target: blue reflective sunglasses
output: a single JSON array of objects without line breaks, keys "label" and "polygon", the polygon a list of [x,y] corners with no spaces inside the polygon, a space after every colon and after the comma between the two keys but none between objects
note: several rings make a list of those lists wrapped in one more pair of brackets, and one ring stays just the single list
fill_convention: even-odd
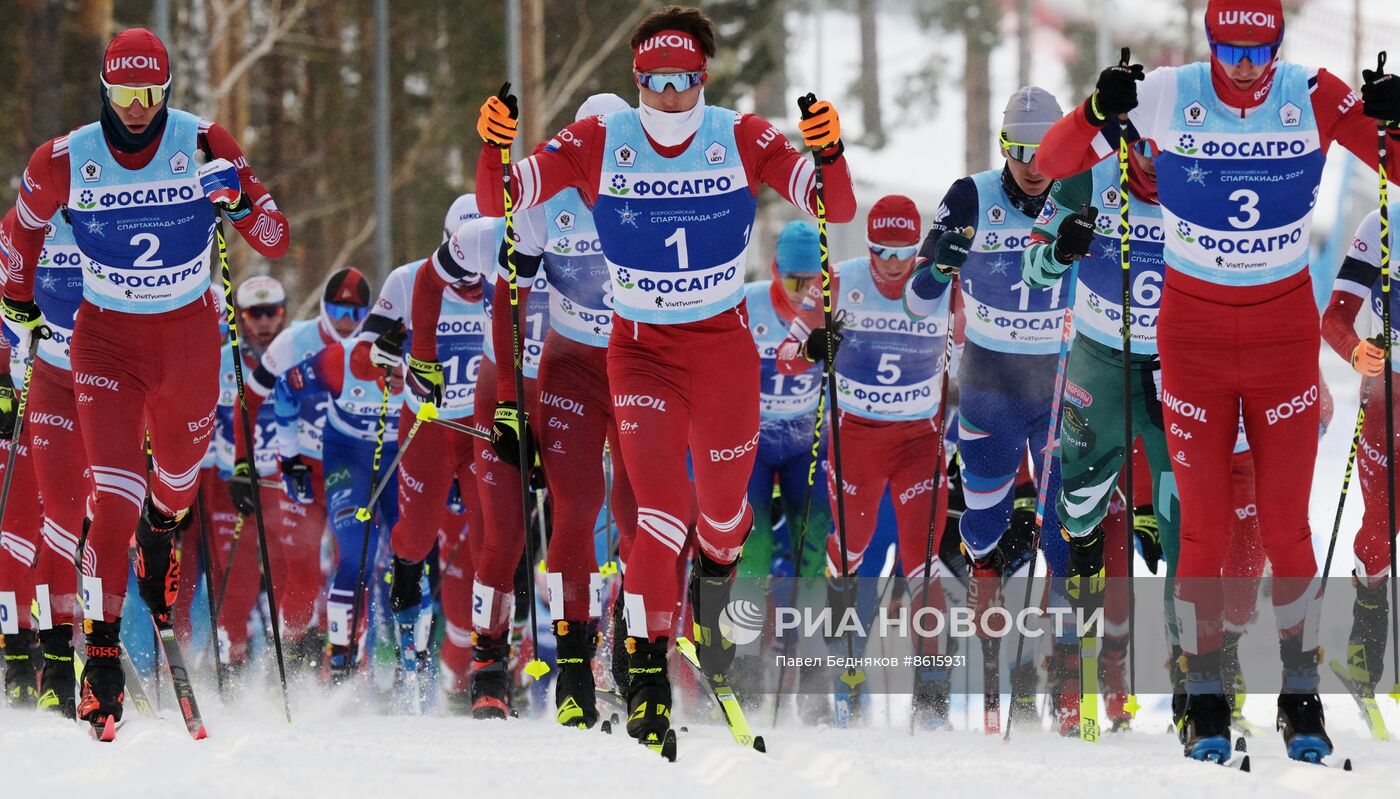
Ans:
[{"label": "blue reflective sunglasses", "polygon": [[634,72],[639,86],[655,92],[664,92],[667,87],[671,88],[678,92],[682,92],[702,83],[705,74],[702,70],[693,72],[667,73]]},{"label": "blue reflective sunglasses", "polygon": [[869,251],[879,259],[887,260],[891,259],[904,260],[914,257],[917,253],[919,249],[919,244],[896,247],[880,245],[868,242]]},{"label": "blue reflective sunglasses", "polygon": [[1211,49],[1214,56],[1227,66],[1234,66],[1247,58],[1256,66],[1268,63],[1275,57],[1279,43],[1244,46],[1237,46],[1219,43],[1211,42]]},{"label": "blue reflective sunglasses", "polygon": [[367,306],[363,306],[339,303],[325,303],[327,315],[334,320],[351,319],[358,322],[363,320],[367,317],[369,309]]}]

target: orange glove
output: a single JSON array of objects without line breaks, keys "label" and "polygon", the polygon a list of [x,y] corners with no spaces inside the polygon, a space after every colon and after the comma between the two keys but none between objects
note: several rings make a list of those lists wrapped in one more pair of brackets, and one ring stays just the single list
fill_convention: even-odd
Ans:
[{"label": "orange glove", "polygon": [[1361,339],[1353,350],[1350,360],[1353,369],[1365,377],[1375,377],[1382,374],[1384,367],[1384,350],[1373,341],[1368,339]]},{"label": "orange glove", "polygon": [[517,134],[518,104],[516,97],[508,92],[510,85],[507,81],[498,94],[489,98],[480,109],[477,127],[477,132],[485,143],[502,148],[510,147]]},{"label": "orange glove", "polygon": [[802,117],[799,122],[799,128],[802,133],[805,145],[811,149],[821,151],[837,145],[840,141],[840,124],[838,114],[829,101],[818,101],[810,94],[798,101],[802,107]]}]

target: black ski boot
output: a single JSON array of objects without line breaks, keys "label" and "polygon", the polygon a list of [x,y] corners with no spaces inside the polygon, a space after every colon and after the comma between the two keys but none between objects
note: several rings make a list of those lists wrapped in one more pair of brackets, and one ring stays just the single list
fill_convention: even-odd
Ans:
[{"label": "black ski boot", "polygon": [[1036,695],[1038,687],[1038,672],[1033,662],[1025,661],[1013,667],[1011,674],[1011,701],[1009,711],[1009,723],[1012,728],[1036,729],[1040,728],[1040,716],[1036,702]]},{"label": "black ski boot", "polygon": [[610,670],[613,680],[615,693],[619,697],[625,697],[627,691],[629,655],[626,647],[627,629],[625,614],[623,587],[621,585],[612,605],[611,616],[611,651]]},{"label": "black ski boot", "polygon": [[85,648],[86,660],[83,670],[81,698],[77,707],[77,716],[91,725],[96,736],[103,740],[111,740],[115,733],[115,726],[122,716],[125,683],[120,658],[120,618],[112,621],[89,621]]},{"label": "black ski boot", "polygon": [[1349,683],[1349,689],[1363,697],[1374,696],[1374,689],[1381,679],[1387,647],[1387,625],[1389,617],[1388,579],[1372,587],[1366,587],[1353,575],[1356,594],[1352,610],[1353,620],[1347,646],[1345,665],[1333,660],[1331,667],[1341,678]]},{"label": "black ski boot", "polygon": [[349,645],[329,644],[326,649],[327,656],[325,662],[328,682],[332,688],[340,687],[348,682],[353,675],[355,666]]},{"label": "black ski boot", "polygon": [[628,636],[625,647],[630,655],[627,697],[628,717],[626,728],[629,735],[645,745],[660,746],[665,740],[670,729],[672,698],[667,663],[669,640],[663,637],[653,641]]},{"label": "black ski boot", "polygon": [[915,670],[915,680],[912,701],[912,709],[915,724],[925,730],[952,730],[951,723],[948,717],[950,695],[951,674],[948,668],[924,668]]},{"label": "black ski boot", "polygon": [[390,607],[396,618],[401,612],[410,610],[417,611],[422,605],[422,578],[425,566],[423,561],[411,562],[394,555],[392,559],[391,570]]},{"label": "black ski boot", "polygon": [[1172,686],[1172,695],[1171,706],[1173,730],[1179,734],[1184,719],[1187,700],[1185,662],[1185,656],[1182,648],[1178,645],[1172,645],[1171,650],[1171,658],[1167,665]]},{"label": "black ski boot", "polygon": [[139,593],[158,625],[163,627],[171,624],[171,613],[178,597],[180,571],[173,535],[189,512],[182,512],[172,518],[155,507],[151,499],[147,496],[137,526],[135,537],[137,546],[136,573]]},{"label": "black ski boot", "polygon": [[708,676],[727,675],[735,654],[735,644],[724,636],[720,628],[720,615],[729,603],[738,561],[726,565],[714,562],[701,552],[691,570],[688,591],[692,614],[694,643],[702,670]]},{"label": "black ski boot", "polygon": [[1076,605],[1090,610],[1096,609],[1102,604],[1105,587],[1104,554],[1105,536],[1102,526],[1097,525],[1082,536],[1072,536],[1068,530],[1062,529],[1062,535],[1068,543],[1068,572],[1065,583],[1066,593]]},{"label": "black ski boot", "polygon": [[74,665],[73,625],[63,624],[40,632],[39,636],[42,644],[44,662],[39,677],[39,708],[53,711],[70,720],[76,719],[76,681]]},{"label": "black ski boot", "polygon": [[1305,651],[1301,650],[1300,636],[1293,636],[1279,642],[1283,669],[1283,689],[1278,698],[1277,729],[1282,732],[1288,755],[1291,759],[1318,764],[1333,752],[1333,745],[1326,732],[1323,705],[1317,693],[1319,679],[1320,647]]},{"label": "black ski boot", "polygon": [[473,660],[471,682],[472,716],[477,719],[506,719],[511,708],[511,693],[509,664],[510,646],[506,637],[492,637],[473,632]]},{"label": "black ski boot", "polygon": [[1198,655],[1183,655],[1182,664],[1188,692],[1182,719],[1177,735],[1184,748],[1185,756],[1193,759],[1224,764],[1231,757],[1230,726],[1230,705],[1224,694],[1221,670],[1221,653],[1217,651]]},{"label": "black ski boot", "polygon": [[552,623],[557,644],[557,664],[559,671],[555,684],[556,719],[559,724],[571,727],[592,728],[598,720],[595,686],[592,667],[599,640],[596,622],[559,620]]},{"label": "black ski boot", "polygon": [[5,665],[4,686],[6,703],[9,707],[19,709],[33,709],[37,707],[39,696],[34,650],[36,636],[33,630],[24,629],[12,634],[0,636],[0,646],[3,646]]}]

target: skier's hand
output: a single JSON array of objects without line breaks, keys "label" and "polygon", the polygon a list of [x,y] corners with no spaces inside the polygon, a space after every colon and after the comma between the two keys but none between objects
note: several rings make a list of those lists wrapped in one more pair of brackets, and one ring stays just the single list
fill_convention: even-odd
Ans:
[{"label": "skier's hand", "polygon": [[376,366],[387,369],[396,369],[403,364],[405,332],[401,319],[389,330],[379,336],[372,344],[370,352],[370,362]]},{"label": "skier's hand", "polygon": [[799,98],[798,103],[801,114],[799,125],[805,145],[816,152],[823,163],[828,163],[834,160],[844,151],[841,136],[839,117],[833,105],[827,101],[819,101],[810,93]]},{"label": "skier's hand", "polygon": [[836,320],[828,342],[828,332],[825,326],[814,329],[809,335],[803,346],[802,352],[808,361],[815,362],[824,361],[835,357],[844,338],[843,333],[844,324]]},{"label": "skier's hand", "polygon": [[1373,339],[1361,339],[1353,350],[1350,359],[1352,368],[1364,377],[1375,377],[1383,374],[1385,353],[1381,346],[1380,335]]},{"label": "skier's hand", "polygon": [[311,505],[314,501],[310,467],[304,463],[299,455],[280,459],[280,469],[284,487],[287,496],[302,505]]},{"label": "skier's hand", "polygon": [[1145,79],[1144,67],[1140,64],[1128,64],[1127,52],[1125,47],[1124,57],[1119,63],[1102,71],[1098,79],[1095,92],[1091,98],[1090,107],[1090,121],[1102,126],[1110,119],[1126,114],[1137,107],[1138,100],[1136,83]]},{"label": "skier's hand", "polygon": [[227,159],[219,158],[199,166],[197,176],[205,196],[214,204],[230,212],[240,203],[242,195],[240,179],[235,166]]},{"label": "skier's hand", "polygon": [[13,440],[17,417],[17,396],[10,375],[6,372],[0,372],[0,439],[7,440]]},{"label": "skier's hand", "polygon": [[410,354],[407,360],[408,372],[408,385],[413,394],[422,402],[431,402],[436,405],[441,405],[444,387],[443,365],[437,360],[420,360]]},{"label": "skier's hand", "polygon": [[1150,503],[1134,508],[1134,519],[1133,533],[1140,551],[1149,571],[1156,575],[1163,553],[1157,521],[1153,507]]},{"label": "skier's hand", "polygon": [[1067,267],[1075,261],[1088,256],[1095,234],[1095,228],[1098,212],[1096,208],[1086,205],[1066,218],[1059,229],[1053,248],[1053,258],[1059,264]]},{"label": "skier's hand", "polygon": [[966,227],[961,230],[948,230],[939,237],[934,250],[933,264],[938,273],[950,279],[957,274],[965,263],[970,252],[975,231],[970,227]]},{"label": "skier's hand", "polygon": [[1362,98],[1364,115],[1391,124],[1400,119],[1400,76],[1384,73],[1386,53],[1382,51],[1378,57],[1378,64],[1375,70],[1363,70]]},{"label": "skier's hand", "polygon": [[249,460],[244,459],[236,462],[233,469],[232,476],[228,483],[229,493],[232,504],[237,512],[246,516],[255,512],[254,492],[258,490],[257,477]]},{"label": "skier's hand", "polygon": [[532,469],[538,466],[538,456],[535,442],[527,424],[527,414],[519,409],[518,404],[514,402],[497,402],[494,415],[492,448],[500,460],[516,468],[520,468],[520,438],[523,429],[526,442],[526,455],[531,464]]},{"label": "skier's hand", "polygon": [[497,95],[491,97],[481,106],[477,127],[478,134],[486,144],[502,148],[510,147],[516,137],[519,113],[517,97],[509,93],[510,85],[508,81],[501,88]]},{"label": "skier's hand", "polygon": [[[44,318],[41,310],[34,301],[18,301],[7,296],[0,300],[0,310],[3,314],[6,336],[19,353],[28,356],[32,337],[38,331],[44,330]],[[40,339],[47,337],[44,333],[39,332]]]}]

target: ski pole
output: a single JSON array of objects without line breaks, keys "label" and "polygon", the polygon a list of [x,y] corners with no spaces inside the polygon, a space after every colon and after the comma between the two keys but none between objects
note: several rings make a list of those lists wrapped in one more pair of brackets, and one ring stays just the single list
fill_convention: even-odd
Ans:
[{"label": "ski pole", "polygon": [[[350,661],[352,669],[358,663],[359,637],[358,626],[362,609],[369,555],[369,543],[373,529],[374,510],[379,494],[381,459],[387,426],[388,400],[391,392],[390,371],[386,367],[383,374],[384,383],[381,394],[381,402],[376,431],[376,442],[372,461],[371,482],[372,489],[369,501],[356,511],[355,519],[363,523],[362,542],[358,574],[353,595],[351,621],[349,633],[350,645]],[[394,477],[393,466],[387,472],[384,482]]]},{"label": "ski pole", "polygon": [[[1120,204],[1120,256],[1122,297],[1122,358],[1124,446],[1122,471],[1125,483],[1125,534],[1128,538],[1127,559],[1127,575],[1129,690],[1125,709],[1131,718],[1140,708],[1136,695],[1135,596],[1133,581],[1135,567],[1132,543],[1134,525],[1134,441],[1132,359],[1132,299],[1130,221],[1129,154],[1126,119],[1119,118],[1118,189]],[[1125,47],[1121,49],[1120,64],[1124,67],[1129,67],[1130,49]]]},{"label": "ski pole", "polygon": [[212,573],[213,563],[212,550],[202,486],[197,489],[196,498],[196,512],[198,516],[200,546],[203,554],[204,578],[209,613],[211,652],[216,675],[217,686],[221,697],[225,696],[226,690],[224,671],[221,667],[219,647],[217,618],[214,599]]},{"label": "ski pole", "polygon": [[[841,555],[841,573],[843,602],[844,608],[851,608],[849,562],[846,536],[844,490],[841,463],[840,432],[840,415],[834,364],[835,334],[831,285],[832,277],[828,244],[826,208],[824,198],[823,166],[819,152],[814,149],[812,153],[814,168],[814,191],[819,238],[824,326],[827,347],[824,368],[824,376],[831,420],[831,448],[837,512],[836,529]],[[863,671],[855,669],[854,665],[848,665],[840,679],[852,689],[865,680]],[[811,117],[811,106],[816,103],[816,95],[809,93],[797,99],[798,106],[803,119]],[[854,664],[854,644],[848,631],[842,634],[846,644],[848,663]]]},{"label": "ski pole", "polygon": [[435,410],[427,420],[432,423],[437,424],[451,430],[491,443],[494,439],[494,435],[489,431],[452,420],[439,417]]},{"label": "ski pole", "polygon": [[[1397,585],[1396,566],[1397,556],[1394,442],[1393,346],[1391,310],[1391,263],[1390,222],[1388,196],[1388,144],[1387,123],[1383,121],[1377,125],[1378,141],[1378,160],[1382,311],[1382,335],[1384,342],[1384,375],[1388,534],[1390,559],[1391,645],[1393,672],[1396,681],[1389,696],[1400,703],[1400,620],[1397,616]],[[1378,55],[1377,74],[1383,74],[1387,54],[1382,50]]]},{"label": "ski pole", "polygon": [[[1326,592],[1327,582],[1342,522],[1345,505],[1361,441],[1364,422],[1368,406],[1372,381],[1363,378],[1361,398],[1353,433],[1351,445],[1344,472],[1343,482],[1327,551],[1322,571],[1317,600],[1321,601]],[[1376,336],[1373,341],[1378,347],[1383,345],[1380,341],[1380,336]]]},{"label": "ski pole", "polygon": [[37,356],[38,343],[42,339],[51,338],[52,332],[47,326],[41,325],[31,332],[29,352],[25,362],[25,370],[23,384],[17,398],[16,419],[6,463],[3,485],[0,489],[0,518],[2,518],[8,503],[17,456],[21,444],[25,416],[32,379],[34,362]]},{"label": "ski pole", "polygon": [[[947,401],[950,369],[954,348],[953,330],[955,277],[951,277],[947,288],[948,308],[945,318],[945,342],[939,403],[935,411],[937,418],[933,425],[937,436],[933,477],[931,506],[923,571],[924,595],[931,589],[931,570],[934,551],[934,543],[941,520],[938,510],[938,497],[940,482],[945,472],[946,427],[948,416]],[[910,714],[910,735],[915,732],[915,713]],[[976,232],[966,227],[962,233],[969,238]],[[918,655],[923,654],[921,637]],[[912,607],[913,588],[912,583],[910,589]],[[931,264],[930,269],[937,268]]]},{"label": "ski pole", "polygon": [[[503,177],[506,258],[511,316],[514,390],[521,412],[519,416],[520,428],[517,438],[521,494],[521,505],[526,555],[528,562],[526,588],[526,600],[529,604],[530,636],[533,657],[523,670],[538,681],[551,669],[538,655],[539,649],[536,639],[537,626],[533,572],[535,561],[535,548],[529,522],[530,492],[529,474],[532,467],[528,443],[528,413],[523,374],[524,364],[524,345],[522,340],[521,319],[515,252],[513,205],[511,193],[512,175],[511,149],[507,146],[499,148]],[[510,92],[508,81],[497,94],[504,102]]]},{"label": "ski pole", "polygon": [[[1072,334],[1078,265],[1077,260],[1063,279],[1070,281],[1062,325],[1062,333],[1045,446],[1043,450],[1040,470],[1037,476],[1037,498],[1034,531],[1031,544],[1031,559],[1026,574],[1026,587],[1023,600],[1023,608],[1029,608],[1045,518],[1048,496],[1049,475],[1053,464],[1053,454],[1059,435],[1059,428],[1066,376],[1066,368]],[[1022,634],[1017,637],[1016,655],[1012,666],[1020,663],[1023,655],[1026,635]],[[1009,714],[1003,740],[1009,740],[1012,727]]]},{"label": "ski pole", "polygon": [[246,518],[244,514],[238,513],[236,517],[233,532],[233,541],[230,547],[228,562],[224,564],[223,572],[220,581],[220,587],[213,609],[216,615],[220,614],[225,600],[231,574],[241,538],[241,534]]},{"label": "ski pole", "polygon": [[424,402],[417,413],[415,421],[395,455],[390,461],[383,477],[378,479],[365,507],[357,511],[357,516],[368,508],[373,508],[379,498],[390,482],[398,479],[395,470],[402,459],[409,446],[413,441],[421,425],[425,422],[431,422],[437,420],[437,411],[435,405],[430,402]]}]

